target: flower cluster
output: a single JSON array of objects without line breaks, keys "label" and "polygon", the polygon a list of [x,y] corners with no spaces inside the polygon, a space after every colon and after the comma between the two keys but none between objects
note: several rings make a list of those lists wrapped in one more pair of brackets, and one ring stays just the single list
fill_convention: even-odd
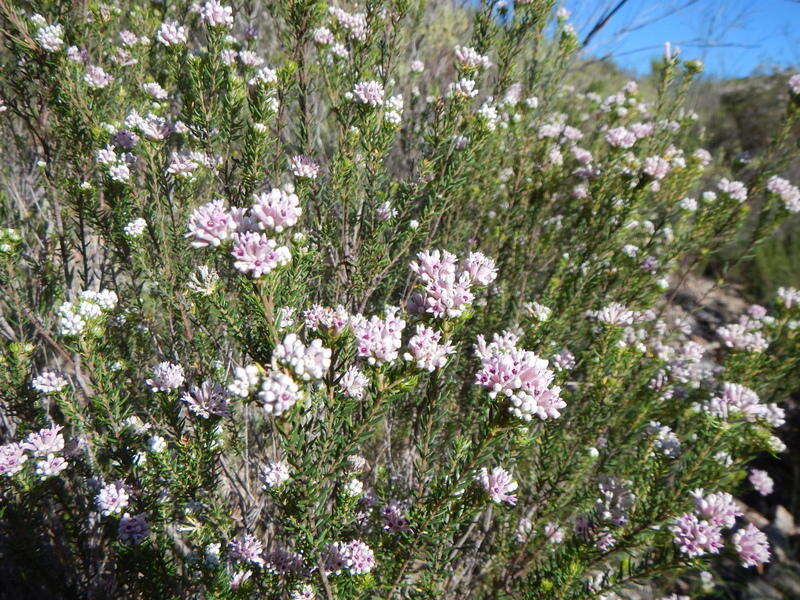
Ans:
[{"label": "flower cluster", "polygon": [[490,471],[486,468],[482,468],[480,472],[476,475],[476,480],[483,488],[491,501],[498,504],[502,503],[506,503],[513,506],[517,503],[517,495],[512,493],[517,489],[518,485],[509,471],[500,466],[496,466]]},{"label": "flower cluster", "polygon": [[410,263],[411,270],[417,275],[423,286],[423,291],[413,294],[409,301],[409,311],[417,313],[426,312],[438,318],[458,318],[475,297],[472,289],[473,285],[486,286],[493,282],[497,275],[497,270],[493,261],[479,252],[470,253],[460,265],[456,256],[448,251],[433,250],[420,252],[417,256],[417,260]]},{"label": "flower cluster", "polygon": [[59,319],[59,334],[66,336],[73,336],[77,337],[98,330],[104,316],[115,308],[118,301],[117,294],[110,290],[104,290],[97,292],[90,290],[85,290],[79,294],[78,299],[62,303],[58,309]]},{"label": "flower cluster", "polygon": [[555,375],[549,368],[549,363],[532,352],[517,347],[518,337],[509,331],[500,335],[495,334],[492,342],[487,343],[483,335],[477,337],[476,352],[481,361],[481,368],[476,375],[475,381],[478,385],[488,388],[490,397],[505,396],[509,401],[509,411],[519,418],[529,422],[534,415],[541,419],[558,418],[566,404],[560,397],[561,388],[553,384]]}]

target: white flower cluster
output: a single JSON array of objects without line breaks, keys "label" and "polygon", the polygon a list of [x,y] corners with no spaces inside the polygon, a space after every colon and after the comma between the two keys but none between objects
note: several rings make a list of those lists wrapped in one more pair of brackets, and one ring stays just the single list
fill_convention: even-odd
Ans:
[{"label": "white flower cluster", "polygon": [[59,334],[67,336],[80,336],[92,326],[99,324],[103,316],[115,308],[118,298],[115,292],[108,290],[104,290],[97,292],[90,290],[85,290],[79,294],[79,298],[75,301],[62,303],[58,310],[59,318]]}]

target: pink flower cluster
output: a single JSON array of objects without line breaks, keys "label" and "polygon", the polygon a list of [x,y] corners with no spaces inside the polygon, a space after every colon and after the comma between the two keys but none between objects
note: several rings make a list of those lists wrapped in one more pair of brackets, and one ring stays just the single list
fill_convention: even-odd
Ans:
[{"label": "pink flower cluster", "polygon": [[632,147],[638,139],[635,133],[624,127],[618,127],[609,130],[606,134],[605,139],[608,144],[613,147],[627,149]]},{"label": "pink flower cluster", "polygon": [[95,504],[102,516],[108,516],[121,513],[128,505],[130,497],[127,487],[121,482],[113,482],[102,487],[97,495],[95,499]]},{"label": "pink flower cluster", "polygon": [[232,7],[223,5],[216,0],[207,0],[201,7],[200,5],[198,12],[200,19],[210,27],[229,27],[233,25]]},{"label": "pink flower cluster", "polygon": [[366,359],[369,364],[373,365],[377,363],[391,362],[397,359],[402,342],[401,338],[406,322],[398,316],[399,308],[387,306],[384,319],[374,315],[368,319],[360,315],[353,316],[352,326],[356,339],[357,355]]},{"label": "pink flower cluster", "polygon": [[146,380],[146,384],[150,387],[152,392],[167,392],[175,389],[183,385],[185,378],[182,366],[165,361],[155,366],[152,371],[152,377]]},{"label": "pink flower cluster", "polygon": [[251,209],[251,213],[258,228],[262,230],[272,230],[279,233],[296,224],[302,213],[298,197],[295,193],[293,186],[287,185],[282,188],[273,188],[269,193],[253,194],[254,203]]},{"label": "pink flower cluster", "polygon": [[216,199],[199,207],[192,212],[189,218],[189,232],[184,236],[192,240],[191,245],[195,248],[201,248],[211,246],[216,247],[230,238],[237,229],[237,224],[232,214],[227,210],[224,199]]},{"label": "pink flower cluster", "polygon": [[306,155],[295,155],[290,160],[290,169],[293,175],[298,178],[316,179],[319,173],[320,168],[319,165]]},{"label": "pink flower cluster", "polygon": [[721,178],[717,185],[718,190],[726,194],[733,199],[739,202],[743,202],[747,200],[747,189],[744,183],[737,181],[732,181],[726,178]]},{"label": "pink flower cluster", "polygon": [[764,314],[759,313],[742,315],[738,322],[729,324],[718,328],[717,334],[726,346],[733,349],[749,352],[763,352],[769,346],[769,342],[762,331],[764,327],[766,313],[764,310]]},{"label": "pink flower cluster", "polygon": [[769,562],[771,556],[769,548],[770,548],[766,535],[750,522],[747,526],[739,530],[732,536],[732,540],[734,547],[739,555],[742,565],[746,567],[757,566],[763,563]]},{"label": "pink flower cluster", "polygon": [[358,83],[354,86],[352,94],[356,102],[373,107],[377,107],[382,105],[384,100],[384,87],[379,81],[363,81]]},{"label": "pink flower cluster", "polygon": [[191,412],[203,418],[208,418],[213,415],[216,416],[226,416],[229,414],[228,403],[229,394],[227,389],[217,383],[209,381],[205,381],[199,386],[191,386],[189,391],[183,393],[181,399],[187,406]]},{"label": "pink flower cluster", "polygon": [[708,520],[699,518],[694,513],[685,513],[676,520],[671,529],[675,543],[683,553],[691,557],[700,556],[706,554],[716,554],[724,546],[721,534],[721,528]]},{"label": "pink flower cluster", "polygon": [[232,539],[228,544],[229,556],[234,561],[250,563],[259,566],[264,566],[264,560],[262,556],[263,550],[263,546],[262,542],[252,535],[248,533],[243,533]]},{"label": "pink flower cluster", "polygon": [[268,193],[254,195],[255,204],[249,209],[236,208],[229,210],[222,199],[212,201],[195,209],[190,216],[186,237],[192,239],[191,245],[196,248],[217,247],[229,239],[233,240],[232,253],[235,269],[257,278],[291,262],[291,254],[288,247],[255,230],[272,230],[278,233],[295,224],[301,214],[298,197],[294,193],[294,186],[288,185],[282,189],[274,188]]},{"label": "pink flower cluster", "polygon": [[473,48],[457,45],[454,49],[455,55],[458,62],[461,67],[469,69],[482,68],[487,68],[491,66],[491,62],[488,57],[489,56],[482,55]]},{"label": "pink flower cluster", "polygon": [[[722,529],[733,527],[737,517],[743,515],[731,494],[721,492],[704,495],[700,488],[692,493],[695,503],[695,512],[682,514],[671,527],[675,542],[681,551],[691,557],[718,553],[723,546]],[[736,532],[732,537],[732,542],[740,557],[744,566],[752,566],[768,561],[770,557],[766,536],[751,524]]]},{"label": "pink flower cluster", "polygon": [[234,266],[237,270],[250,275],[254,278],[258,278],[272,271],[277,267],[287,265],[291,260],[291,252],[287,246],[279,245],[275,240],[268,238],[264,233],[250,232],[233,234],[234,243],[231,253],[234,258]]},{"label": "pink flower cluster", "polygon": [[424,287],[424,293],[414,293],[409,301],[409,311],[415,313],[427,312],[438,318],[457,318],[474,299],[474,295],[471,289],[473,285],[486,286],[493,282],[498,274],[493,260],[478,252],[472,252],[459,264],[456,256],[450,252],[435,250],[419,252],[417,260],[410,263],[410,268],[419,278]]},{"label": "pink flower cluster", "polygon": [[365,42],[368,29],[366,15],[363,13],[350,13],[340,8],[333,6],[329,6],[329,13],[348,34],[352,39]]},{"label": "pink flower cluster", "polygon": [[150,526],[144,514],[133,515],[125,514],[120,518],[118,529],[118,535],[121,542],[125,544],[132,544],[136,545],[142,542],[145,538],[149,536],[150,530]]},{"label": "pink flower cluster", "polygon": [[361,540],[354,540],[350,542],[335,542],[328,545],[323,555],[324,570],[329,574],[338,574],[346,570],[353,575],[368,574],[374,567],[376,563],[373,550]]},{"label": "pink flower cluster", "polygon": [[41,479],[58,475],[69,466],[68,462],[61,454],[64,449],[65,442],[61,433],[62,427],[58,425],[53,426],[29,433],[24,441],[17,443],[12,442],[0,446],[0,475],[12,476],[21,471],[28,459],[25,451],[30,452],[31,458],[37,459],[35,470]]},{"label": "pink flower cluster", "polygon": [[323,347],[321,339],[316,339],[307,345],[293,332],[284,337],[283,341],[276,347],[273,353],[273,360],[277,363],[288,367],[301,379],[305,381],[322,379],[330,368],[332,352],[329,348]]},{"label": "pink flower cluster", "polygon": [[767,180],[766,189],[770,192],[778,196],[783,202],[788,211],[794,213],[800,212],[800,189],[785,179],[777,176],[772,176]]},{"label": "pink flower cluster", "polygon": [[442,333],[430,327],[421,324],[417,325],[416,334],[408,341],[408,352],[403,356],[407,360],[413,360],[419,368],[432,372],[436,369],[444,366],[447,360],[447,356],[453,353],[456,350],[448,340],[441,344]]},{"label": "pink flower cluster", "polygon": [[355,399],[363,399],[365,395],[369,380],[364,373],[360,371],[357,367],[351,366],[344,373],[339,383],[339,388],[345,395]]},{"label": "pink flower cluster", "polygon": [[721,528],[730,528],[734,526],[736,518],[743,513],[739,510],[735,500],[731,494],[724,492],[717,492],[703,496],[703,489],[697,489],[691,494],[695,501],[695,510],[698,516],[707,520],[714,525]]},{"label": "pink flower cluster", "polygon": [[749,422],[754,422],[759,419],[763,419],[772,426],[777,427],[783,424],[785,417],[784,410],[775,404],[762,405],[759,398],[754,391],[740,384],[728,382],[724,382],[721,395],[712,397],[704,406],[705,410],[710,414],[719,418],[727,420],[737,417]]},{"label": "pink flower cluster", "polygon": [[492,502],[499,504],[504,502],[510,505],[515,505],[517,501],[517,497],[513,492],[517,489],[518,485],[509,471],[500,466],[496,466],[490,471],[485,467],[476,475],[475,479],[483,488]]},{"label": "pink flower cluster", "polygon": [[748,479],[756,491],[763,496],[766,496],[772,493],[774,489],[774,482],[766,471],[758,469],[751,469]]},{"label": "pink flower cluster", "polygon": [[526,421],[530,421],[534,415],[542,419],[557,418],[566,404],[560,397],[560,387],[553,385],[554,374],[548,367],[548,361],[539,357],[534,353],[517,347],[518,337],[511,332],[505,332],[501,335],[495,334],[492,342],[487,344],[483,336],[477,336],[476,352],[483,365],[476,375],[476,383],[487,388],[492,399],[501,394],[509,399],[509,409],[512,414]]},{"label": "pink flower cluster", "polygon": [[298,400],[302,398],[302,393],[298,386],[290,376],[280,371],[273,371],[263,380],[258,396],[262,403],[262,407],[267,414],[278,416],[290,409]]},{"label": "pink flower cluster", "polygon": [[350,324],[351,316],[347,310],[341,305],[334,308],[325,307],[316,303],[311,308],[306,310],[303,314],[305,326],[310,329],[314,329],[335,335],[342,333]]}]

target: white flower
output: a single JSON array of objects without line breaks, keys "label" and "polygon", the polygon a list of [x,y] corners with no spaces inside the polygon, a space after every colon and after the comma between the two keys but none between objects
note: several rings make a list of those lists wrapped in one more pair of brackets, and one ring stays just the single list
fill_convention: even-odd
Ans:
[{"label": "white flower", "polygon": [[64,44],[63,35],[63,27],[58,23],[50,25],[44,25],[37,30],[35,37],[36,41],[41,45],[43,49],[49,52],[54,52],[61,48]]},{"label": "white flower", "polygon": [[166,441],[162,436],[155,435],[148,439],[147,446],[149,451],[155,453],[159,453],[166,449],[167,445]]},{"label": "white flower", "polygon": [[360,480],[353,478],[347,482],[344,486],[344,492],[346,496],[353,497],[359,497],[362,495],[364,486]]},{"label": "white flower", "polygon": [[53,371],[44,371],[32,380],[32,387],[43,394],[47,394],[57,392],[61,390],[68,385],[67,381],[60,373]]},{"label": "white flower", "polygon": [[123,229],[124,234],[129,237],[134,238],[141,236],[144,232],[147,224],[144,218],[137,218],[125,225]]}]

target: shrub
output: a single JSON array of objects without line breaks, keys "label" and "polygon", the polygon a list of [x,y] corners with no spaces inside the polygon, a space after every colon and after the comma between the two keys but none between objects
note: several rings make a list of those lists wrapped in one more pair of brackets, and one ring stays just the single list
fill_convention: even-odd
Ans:
[{"label": "shrub", "polygon": [[[770,555],[764,535],[743,520],[732,496],[754,455],[784,447],[771,431],[784,421],[779,402],[797,386],[799,291],[784,288],[772,312],[758,305],[717,332],[722,349],[697,342],[686,320],[674,317],[666,290],[740,231],[752,199],[762,200],[741,254],[758,245],[798,204],[797,187],[775,179],[800,107],[800,82],[791,80],[783,125],[743,183],[722,163],[719,177],[703,178],[712,161],[683,98],[702,65],[667,55],[660,65],[658,93],[648,100],[632,82],[604,97],[563,83],[579,46],[566,14],[550,2],[484,3],[472,10],[400,0],[329,6],[316,0],[281,0],[230,7],[209,0],[202,4],[131,2],[124,6],[49,2],[2,5],[4,185],[0,247],[1,380],[0,521],[3,579],[29,597],[158,598],[608,598],[636,582],[667,583],[676,572],[703,568],[715,554],[739,552],[743,566],[761,565]],[[431,15],[449,15],[454,48],[442,46]]]}]

